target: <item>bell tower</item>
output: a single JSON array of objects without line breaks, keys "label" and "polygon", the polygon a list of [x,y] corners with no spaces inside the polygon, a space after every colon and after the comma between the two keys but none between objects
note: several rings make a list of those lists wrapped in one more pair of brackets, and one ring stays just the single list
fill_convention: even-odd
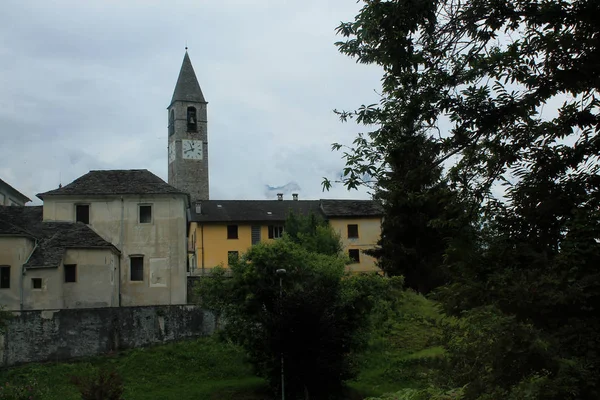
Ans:
[{"label": "bell tower", "polygon": [[196,76],[186,48],[186,51],[168,111],[168,183],[184,192],[189,193],[192,201],[209,199],[208,143],[207,126],[207,105]]}]

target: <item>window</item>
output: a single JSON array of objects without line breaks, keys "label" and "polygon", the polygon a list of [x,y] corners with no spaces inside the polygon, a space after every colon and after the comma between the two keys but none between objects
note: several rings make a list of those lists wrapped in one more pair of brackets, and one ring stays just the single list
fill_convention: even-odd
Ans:
[{"label": "window", "polygon": [[64,279],[65,283],[69,283],[76,282],[76,265],[64,265]]},{"label": "window", "polygon": [[239,252],[237,251],[228,251],[228,264],[232,264],[236,262],[238,260],[239,256]]},{"label": "window", "polygon": [[90,213],[90,206],[87,204],[78,204],[80,205],[76,205],[76,222],[81,222],[85,224],[89,224],[90,218],[89,219]]},{"label": "window", "polygon": [[188,107],[187,110],[187,130],[189,131],[193,131],[193,132],[197,131],[197,123],[196,108],[194,107]]},{"label": "window", "polygon": [[32,288],[35,289],[42,289],[42,278],[32,278],[31,280],[32,284]]},{"label": "window", "polygon": [[357,238],[359,237],[358,230],[358,225],[356,224],[348,224],[347,227],[347,237],[350,238]]},{"label": "window", "polygon": [[152,206],[150,205],[139,205],[139,222],[142,223],[152,223]]},{"label": "window", "polygon": [[170,110],[169,115],[168,132],[169,136],[172,136],[174,133],[174,109]]},{"label": "window", "polygon": [[283,226],[276,226],[272,225],[268,227],[268,237],[271,239],[277,239],[282,237],[283,236],[284,228]]},{"label": "window", "polygon": [[227,239],[238,239],[238,226],[236,225],[228,225],[227,228]]},{"label": "window", "polygon": [[254,245],[258,243],[260,243],[261,237],[261,226],[259,225],[255,226],[251,226],[251,241],[252,245]]},{"label": "window", "polygon": [[353,263],[360,263],[360,257],[359,250],[357,249],[349,249],[348,252],[349,257],[353,260]]},{"label": "window", "polygon": [[130,259],[130,281],[144,281],[144,260],[143,256],[131,256]]},{"label": "window", "polygon": [[0,205],[4,205],[5,203],[5,195],[1,193],[0,194]]},{"label": "window", "polygon": [[1,267],[0,268],[0,287],[1,289],[5,289],[10,288],[10,266],[3,266]]}]

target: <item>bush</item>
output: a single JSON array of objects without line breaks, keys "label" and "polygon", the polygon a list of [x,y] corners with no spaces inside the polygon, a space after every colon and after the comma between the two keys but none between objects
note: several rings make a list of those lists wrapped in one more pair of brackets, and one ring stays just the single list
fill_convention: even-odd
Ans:
[{"label": "bush", "polygon": [[37,381],[32,379],[25,383],[20,384],[18,383],[14,384],[7,381],[4,385],[0,386],[0,400],[35,400],[44,398],[42,391],[38,386]]},{"label": "bush", "polygon": [[105,370],[101,370],[94,374],[86,376],[74,376],[70,379],[77,387],[80,391],[82,400],[123,400],[122,396],[124,389],[123,383],[121,377],[115,372],[109,372]]}]

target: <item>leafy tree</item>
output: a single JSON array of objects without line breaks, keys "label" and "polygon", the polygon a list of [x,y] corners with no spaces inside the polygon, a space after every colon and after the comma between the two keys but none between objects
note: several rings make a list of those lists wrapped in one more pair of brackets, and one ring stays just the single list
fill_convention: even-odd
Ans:
[{"label": "leafy tree", "polygon": [[[357,372],[355,353],[366,345],[371,321],[370,310],[391,285],[402,284],[377,276],[344,276],[346,257],[314,251],[314,242],[302,228],[295,234],[286,234],[283,238],[271,243],[261,243],[251,247],[247,253],[231,266],[232,274],[231,279],[217,274],[217,279],[203,278],[198,289],[204,305],[223,314],[226,321],[222,334],[245,348],[258,373],[268,379],[273,389],[278,391],[280,381],[281,357],[284,357],[286,394],[292,397],[303,393],[313,398],[327,398],[341,389],[343,381],[354,377]],[[313,237],[324,236],[321,225],[313,226]],[[279,276],[276,271],[283,268],[287,272]],[[291,238],[300,239],[301,245]],[[304,227],[306,221],[298,223]]]},{"label": "leafy tree", "polygon": [[297,215],[291,210],[285,222],[285,233],[291,241],[300,245],[308,251],[335,256],[340,255],[343,250],[340,235],[322,218],[311,212],[308,216]]},{"label": "leafy tree", "polygon": [[[384,69],[381,103],[339,113],[343,121],[352,118],[374,129],[358,137],[344,156],[347,164],[342,181],[350,188],[366,183],[364,177],[369,177],[387,207],[381,253],[395,262],[407,264],[405,255],[393,246],[413,250],[418,269],[439,273],[447,283],[436,291],[447,313],[465,316],[466,327],[456,328],[454,335],[488,332],[487,336],[472,336],[472,344],[454,345],[449,336],[449,351],[453,384],[467,384],[465,398],[598,398],[598,377],[593,372],[599,366],[600,323],[596,304],[600,304],[599,242],[600,237],[599,152],[600,105],[598,100],[600,53],[600,2],[593,0],[506,0],[461,2],[457,0],[368,0],[354,21],[341,24],[337,31],[348,39],[338,44],[340,50],[361,62],[378,64]],[[433,206],[434,212],[421,212],[425,221],[409,222],[413,207],[396,207],[416,198]],[[414,243],[432,238],[443,238],[432,242],[430,261]],[[432,274],[424,274],[413,282],[431,279]],[[473,368],[474,357],[486,361]],[[415,238],[404,234],[414,228]],[[420,154],[421,168],[413,161]],[[395,237],[397,243],[386,241],[386,237]],[[513,332],[510,340],[501,336]]]}]

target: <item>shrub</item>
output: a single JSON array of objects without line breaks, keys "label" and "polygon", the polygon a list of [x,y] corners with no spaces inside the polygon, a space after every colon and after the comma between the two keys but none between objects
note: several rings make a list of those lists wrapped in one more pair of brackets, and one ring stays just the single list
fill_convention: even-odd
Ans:
[{"label": "shrub", "polygon": [[105,370],[101,370],[96,373],[88,376],[73,376],[70,381],[75,384],[80,391],[82,400],[123,400],[122,396],[124,389],[123,383],[121,378],[115,371],[109,372]]}]

